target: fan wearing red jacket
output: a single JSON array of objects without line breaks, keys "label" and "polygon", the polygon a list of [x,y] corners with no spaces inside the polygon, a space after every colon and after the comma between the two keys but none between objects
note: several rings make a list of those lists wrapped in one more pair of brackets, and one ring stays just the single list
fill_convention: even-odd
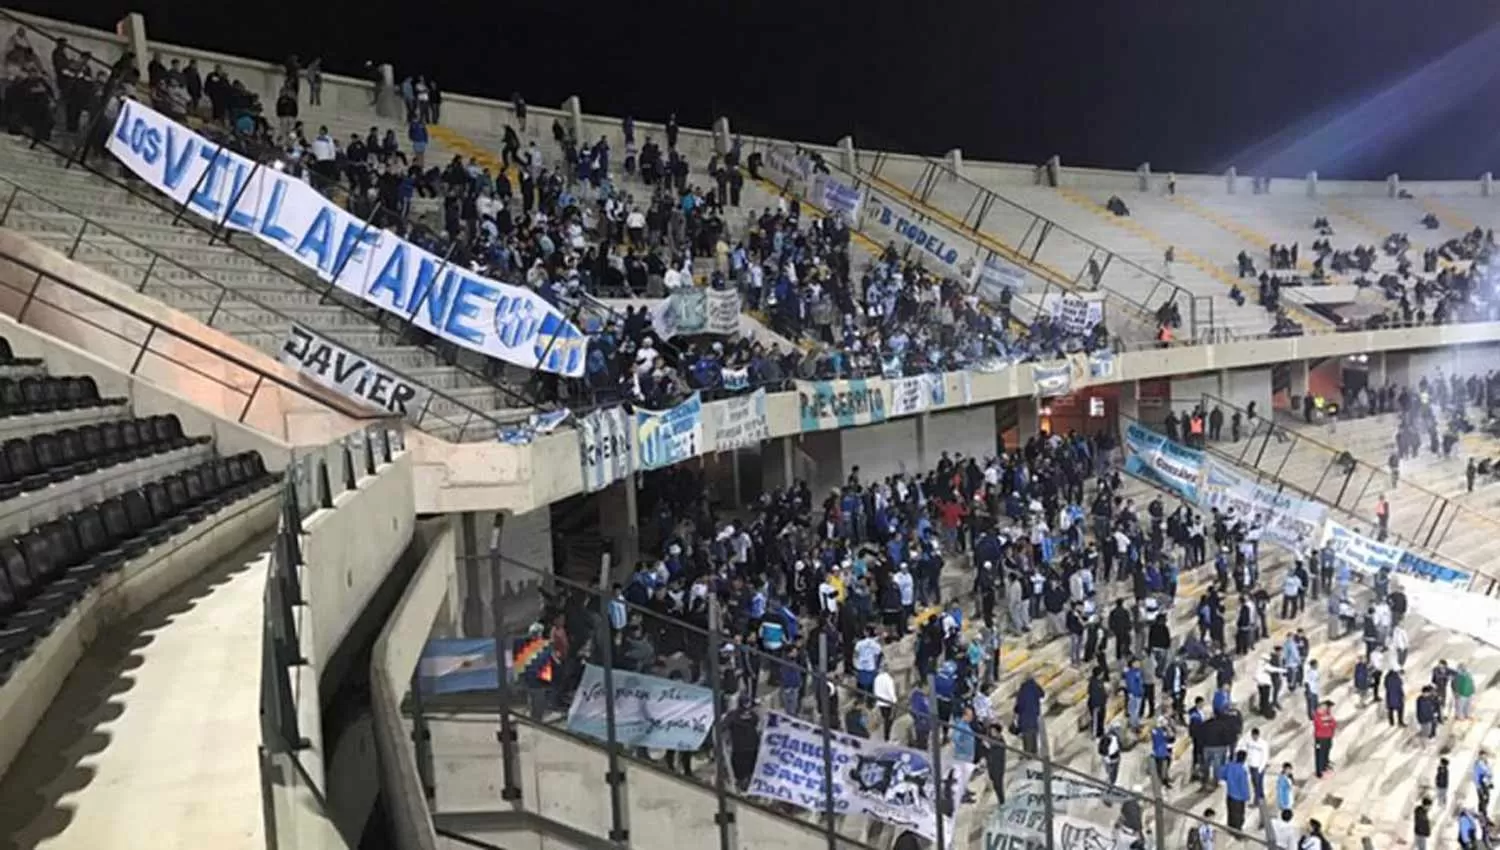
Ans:
[{"label": "fan wearing red jacket", "polygon": [[1313,715],[1313,725],[1315,765],[1315,774],[1319,779],[1327,772],[1331,771],[1330,755],[1337,724],[1332,712],[1332,702],[1324,701]]}]

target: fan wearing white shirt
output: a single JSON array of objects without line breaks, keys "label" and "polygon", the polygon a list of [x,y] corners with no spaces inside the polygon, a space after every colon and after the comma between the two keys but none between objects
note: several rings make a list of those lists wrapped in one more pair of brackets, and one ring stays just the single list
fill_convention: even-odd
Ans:
[{"label": "fan wearing white shirt", "polygon": [[1250,738],[1244,742],[1243,748],[1246,754],[1246,766],[1250,774],[1251,782],[1254,794],[1254,803],[1258,808],[1264,804],[1264,780],[1265,770],[1269,762],[1269,747],[1267,742],[1261,737],[1259,728],[1251,729]]},{"label": "fan wearing white shirt", "polygon": [[894,718],[894,709],[897,699],[895,679],[887,669],[881,669],[875,676],[873,684],[873,691],[882,720],[883,728],[883,738],[889,741]]}]

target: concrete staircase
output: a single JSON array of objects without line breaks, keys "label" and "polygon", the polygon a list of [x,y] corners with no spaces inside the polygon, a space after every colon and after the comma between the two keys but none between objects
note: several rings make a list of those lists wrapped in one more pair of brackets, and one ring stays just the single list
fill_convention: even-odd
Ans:
[{"label": "concrete staircase", "polygon": [[[369,308],[353,309],[353,300],[339,292],[325,299],[327,285],[287,261],[270,263],[269,250],[240,237],[232,247],[185,221],[174,225],[174,212],[80,167],[63,168],[55,155],[41,148],[33,150],[8,138],[0,141],[0,189],[9,201],[4,224],[130,285],[197,319],[229,331],[269,353],[277,353],[291,323],[301,323],[433,389],[436,394],[421,427],[443,437],[493,440],[495,423],[526,415],[523,400],[513,392],[507,393],[475,369],[465,370],[449,364],[438,354],[396,331],[396,318],[387,316],[384,329],[370,314]],[[153,191],[141,186],[141,196]]]}]

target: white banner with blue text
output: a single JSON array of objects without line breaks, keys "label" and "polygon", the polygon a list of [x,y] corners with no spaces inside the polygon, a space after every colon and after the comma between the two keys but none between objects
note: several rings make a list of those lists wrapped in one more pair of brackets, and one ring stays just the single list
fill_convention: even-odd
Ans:
[{"label": "white banner with blue text", "polygon": [[583,485],[586,492],[595,492],[632,475],[635,469],[634,458],[635,435],[632,421],[623,408],[615,407],[593,412],[581,418],[576,425],[579,435]]},{"label": "white banner with blue text", "polygon": [[[975,765],[950,758],[943,758],[941,775],[937,775],[930,755],[924,752],[834,731],[827,752],[832,764],[832,802],[836,815],[863,814],[880,821],[908,829],[931,841],[936,840],[939,782],[947,786],[950,800],[961,800]],[[821,727],[774,712],[768,712],[748,793],[753,796],[791,804],[811,811],[823,811],[828,802],[825,787],[825,749]],[[954,834],[952,816],[945,819],[945,835],[951,840]]]},{"label": "white banner with blue text", "polygon": [[[614,700],[614,740],[623,746],[690,752],[700,749],[714,722],[714,699],[712,690],[680,681],[639,673],[616,669],[611,671]],[[604,668],[588,663],[567,715],[568,730],[602,741],[609,741],[608,704]]]},{"label": "white banner with blue text", "polygon": [[1297,497],[1280,491],[1276,488],[1260,484],[1233,468],[1209,457],[1204,464],[1206,472],[1200,494],[1200,504],[1206,508],[1216,508],[1223,513],[1231,511],[1246,522],[1257,516],[1267,538],[1299,552],[1304,551],[1318,539],[1328,514],[1327,505]]},{"label": "white banner with blue text", "polygon": [[757,445],[771,438],[766,408],[766,390],[760,389],[747,395],[732,397],[711,406],[712,410],[716,411],[717,421],[714,428],[713,451],[727,451]]},{"label": "white banner with blue text", "polygon": [[911,248],[911,258],[937,264],[957,276],[963,276],[963,266],[974,259],[974,251],[970,242],[952,235],[949,231],[915,215],[900,202],[871,190],[864,205],[864,225],[877,227],[893,235],[898,249]]},{"label": "white banner with blue text", "polygon": [[701,396],[695,393],[691,398],[667,410],[659,411],[636,409],[637,458],[641,469],[657,469],[691,459],[700,453],[703,441],[702,406]]},{"label": "white banner with blue text", "polygon": [[125,100],[106,146],[129,170],[195,214],[231,230],[247,233],[307,267],[322,279],[449,342],[517,365],[574,377],[583,375],[587,339],[563,314],[531,290],[491,280],[457,266],[347,212],[301,180],[230,151],[139,102]]},{"label": "white banner with blue text", "polygon": [[857,222],[862,204],[862,192],[858,187],[848,185],[829,175],[819,174],[814,181],[812,192],[811,203],[829,213],[841,213],[847,222]]},{"label": "white banner with blue text", "polygon": [[1049,315],[1053,322],[1068,333],[1083,334],[1089,332],[1103,320],[1103,299],[1085,297],[1071,293],[1049,293],[1043,296],[1042,308],[1045,313]]}]

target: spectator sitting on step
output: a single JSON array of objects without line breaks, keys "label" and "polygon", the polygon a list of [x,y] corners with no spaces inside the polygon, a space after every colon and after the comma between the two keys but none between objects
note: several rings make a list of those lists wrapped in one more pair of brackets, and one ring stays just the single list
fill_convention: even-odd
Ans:
[{"label": "spectator sitting on step", "polygon": [[1111,195],[1106,204],[1106,209],[1116,216],[1123,217],[1128,217],[1130,214],[1129,210],[1124,201],[1118,195]]}]

